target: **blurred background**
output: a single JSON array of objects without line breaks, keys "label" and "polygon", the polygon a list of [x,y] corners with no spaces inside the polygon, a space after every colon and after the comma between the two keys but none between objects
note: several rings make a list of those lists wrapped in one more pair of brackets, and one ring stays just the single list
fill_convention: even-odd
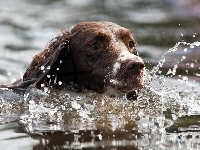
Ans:
[{"label": "blurred background", "polygon": [[[63,29],[68,28],[79,22],[84,21],[95,20],[93,21],[104,20],[111,21],[132,30],[139,45],[137,49],[144,60],[148,69],[157,64],[162,55],[171,48],[178,42],[184,41],[188,43],[199,41],[200,25],[200,2],[197,0],[115,0],[110,1],[106,0],[41,0],[0,0],[0,54],[0,84],[9,84],[22,76],[27,67],[30,63],[33,56],[44,49],[45,45]],[[166,61],[166,69],[173,67],[184,55],[185,61],[184,63],[189,65],[179,65],[181,74],[188,74],[192,79],[199,80],[200,72],[200,67],[199,63],[200,57],[200,50],[195,47],[191,47],[183,52],[184,47],[165,58],[171,58]],[[164,70],[161,74],[166,74]]]}]

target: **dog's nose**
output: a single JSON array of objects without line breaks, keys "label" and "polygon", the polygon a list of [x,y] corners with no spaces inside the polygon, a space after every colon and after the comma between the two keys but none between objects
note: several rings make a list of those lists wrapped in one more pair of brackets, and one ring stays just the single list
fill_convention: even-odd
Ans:
[{"label": "dog's nose", "polygon": [[126,67],[127,71],[129,71],[134,74],[139,74],[141,70],[145,67],[145,64],[144,63],[139,61],[130,60],[126,63]]}]

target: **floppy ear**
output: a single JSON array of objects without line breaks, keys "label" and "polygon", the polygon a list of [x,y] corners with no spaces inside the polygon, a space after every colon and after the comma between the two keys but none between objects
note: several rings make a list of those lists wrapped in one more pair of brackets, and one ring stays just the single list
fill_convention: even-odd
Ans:
[{"label": "floppy ear", "polygon": [[[25,82],[29,83],[29,85],[34,83],[37,88],[40,88],[42,83],[46,80],[49,82],[50,79],[51,82],[52,78],[51,80],[52,75],[55,78],[60,72],[59,65],[63,63],[62,61],[65,61],[65,70],[67,70],[70,64],[67,64],[67,59],[68,61],[70,53],[69,49],[70,33],[65,31],[59,36],[53,39],[47,46],[45,50],[35,56],[34,57],[29,67],[23,76],[23,81],[22,85]],[[51,76],[49,79],[48,78],[50,76]]]}]

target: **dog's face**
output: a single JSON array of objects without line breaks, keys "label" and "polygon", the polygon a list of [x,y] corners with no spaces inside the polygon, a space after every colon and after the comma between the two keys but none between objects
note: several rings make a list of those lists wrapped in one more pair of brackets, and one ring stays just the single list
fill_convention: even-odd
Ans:
[{"label": "dog's face", "polygon": [[47,82],[51,85],[65,85],[74,82],[79,86],[101,93],[106,92],[111,94],[120,93],[124,93],[139,89],[143,86],[144,78],[144,72],[145,72],[143,60],[139,57],[135,48],[136,46],[136,42],[129,30],[111,22],[83,22],[66,31],[51,42],[45,50],[39,54],[35,56],[30,66],[27,70],[23,77],[23,81],[29,81],[31,82],[37,80],[35,84],[39,88],[42,82]]},{"label": "dog's face", "polygon": [[109,22],[88,22],[84,23],[81,23],[76,26],[70,31],[73,36],[70,40],[70,47],[72,54],[73,59],[76,65],[76,69],[79,71],[88,72],[87,74],[83,74],[78,78],[78,82],[84,87],[88,87],[93,90],[111,93],[116,92],[120,93],[122,92],[126,92],[138,89],[142,87],[144,80],[144,65],[143,60],[139,57],[137,52],[135,48],[137,44],[131,33],[131,31],[116,24]]}]

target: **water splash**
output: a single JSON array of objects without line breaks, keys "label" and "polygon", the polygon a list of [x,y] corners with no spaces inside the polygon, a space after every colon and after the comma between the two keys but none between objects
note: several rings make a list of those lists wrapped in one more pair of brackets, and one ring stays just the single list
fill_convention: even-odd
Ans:
[{"label": "water splash", "polygon": [[[69,131],[72,133],[86,131],[102,130],[103,134],[98,132],[98,135],[90,134],[93,138],[97,137],[100,139],[106,135],[108,136],[115,135],[115,137],[123,135],[132,136],[137,134],[143,136],[136,138],[138,141],[131,141],[137,143],[139,147],[150,146],[153,150],[158,144],[168,145],[169,139],[166,129],[172,130],[173,123],[177,123],[179,128],[173,129],[173,131],[177,130],[177,132],[190,131],[193,129],[192,124],[185,127],[181,127],[181,123],[177,120],[186,116],[200,116],[200,98],[199,83],[191,81],[187,75],[178,74],[178,70],[181,66],[181,63],[188,63],[188,69],[193,68],[198,65],[199,59],[191,63],[187,60],[189,52],[192,48],[194,51],[200,44],[199,42],[190,43],[182,42],[178,42],[175,46],[165,53],[164,53],[156,66],[151,71],[147,70],[145,87],[139,91],[137,101],[133,102],[118,98],[112,98],[102,94],[98,94],[88,91],[84,91],[84,93],[76,93],[65,89],[61,90],[57,90],[44,87],[43,91],[36,89],[29,89],[22,97],[18,97],[19,101],[7,102],[3,99],[1,99],[0,108],[1,118],[0,123],[12,121],[12,116],[16,120],[23,126],[23,130],[30,134],[40,134],[50,132],[64,132]],[[175,54],[180,48],[183,53],[179,60],[174,61],[172,67],[165,66],[169,64],[168,54]],[[193,76],[199,76],[198,69],[194,71]],[[178,142],[178,134],[172,142]],[[153,142],[152,143],[150,137],[154,137]],[[200,128],[199,126],[195,126],[196,130]],[[162,71],[167,68],[166,73]],[[173,77],[178,77],[181,75],[178,79]]]},{"label": "water splash", "polygon": [[[189,53],[189,49],[195,51],[197,50],[199,55],[200,48],[199,50],[200,42],[189,43],[183,42],[178,42],[175,46],[165,53],[163,55],[156,66],[151,70],[147,72],[146,79],[146,83],[143,89],[139,93],[137,104],[140,109],[138,112],[140,119],[138,122],[138,132],[144,135],[138,143],[139,147],[152,147],[152,149],[158,149],[164,147],[160,145],[167,145],[167,147],[176,148],[184,147],[184,145],[187,145],[188,149],[192,149],[191,144],[195,144],[199,145],[200,143],[195,140],[187,140],[183,137],[189,136],[193,135],[189,131],[197,132],[200,130],[200,125],[198,122],[192,121],[188,124],[185,119],[188,115],[189,118],[193,117],[199,118],[200,112],[200,86],[198,82],[192,80],[186,75],[178,74],[179,67],[182,67],[181,64],[183,60],[188,62],[191,61],[186,59]],[[183,54],[179,60],[173,61],[176,62],[172,65],[172,68],[167,67],[168,69],[165,74],[161,75],[162,70],[164,70],[166,65],[168,65],[167,61],[167,57],[172,59],[166,55],[171,54],[175,54],[181,47]],[[198,65],[198,58],[192,61],[194,61],[193,65],[188,65],[188,69],[193,68]],[[198,66],[196,70],[193,70],[193,76],[198,76],[200,66]],[[176,134],[167,134],[167,130],[169,132],[180,132],[182,133]],[[152,143],[152,139],[148,137],[156,137],[153,140],[156,143]],[[174,142],[174,146],[170,146],[169,142]],[[191,126],[195,125],[195,131]],[[174,122],[178,125],[173,126]],[[182,132],[189,132],[186,134]],[[173,139],[174,140],[170,140],[169,137]],[[145,141],[145,144],[142,142]],[[199,140],[199,138],[196,139]]]},{"label": "water splash", "polygon": [[[189,43],[183,42],[178,42],[176,45],[163,54],[157,65],[151,70],[147,70],[146,78],[146,82],[144,87],[140,92],[138,99],[140,101],[144,101],[142,102],[143,104],[146,99],[146,102],[152,101],[156,101],[157,100],[163,102],[173,101],[177,101],[181,103],[184,99],[192,99],[198,100],[196,96],[198,95],[199,90],[199,84],[194,81],[190,81],[189,83],[187,76],[185,75],[186,76],[183,75],[181,79],[173,79],[172,77],[176,75],[179,76],[182,76],[177,74],[177,70],[179,66],[179,63],[183,60],[178,60],[176,64],[173,64],[173,68],[168,68],[168,70],[166,74],[162,75],[160,75],[160,73],[164,65],[165,65],[167,54],[176,52],[177,51],[179,46],[186,46],[194,48],[200,46],[200,42]],[[194,76],[198,76],[198,72],[193,74]],[[183,93],[187,93],[189,95],[184,95],[183,99]],[[182,50],[186,53],[186,48]],[[197,65],[198,64],[198,60],[195,60]],[[192,68],[194,67],[190,65],[191,69]],[[186,56],[183,57],[186,59]],[[170,77],[166,76],[170,75]],[[199,71],[198,68],[197,71]],[[199,68],[200,70],[200,65]]]}]

